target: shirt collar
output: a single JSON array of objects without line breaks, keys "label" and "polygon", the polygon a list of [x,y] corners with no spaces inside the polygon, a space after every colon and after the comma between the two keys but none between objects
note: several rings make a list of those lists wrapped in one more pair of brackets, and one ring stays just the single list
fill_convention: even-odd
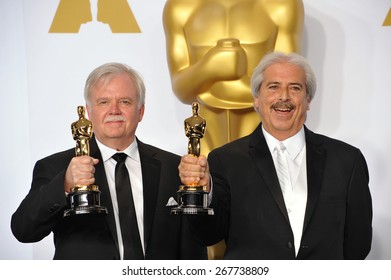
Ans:
[{"label": "shirt collar", "polygon": [[266,140],[269,149],[272,154],[275,148],[278,143],[282,142],[286,148],[287,151],[292,160],[296,160],[295,159],[299,154],[305,145],[305,139],[304,126],[300,129],[298,133],[289,138],[284,140],[285,141],[280,141],[275,138],[269,133],[265,130],[263,126],[262,125],[262,130]]},{"label": "shirt collar", "polygon": [[136,139],[124,150],[122,151],[118,151],[107,146],[100,142],[99,142],[97,138],[96,141],[101,153],[103,162],[107,162],[106,161],[111,159],[113,155],[119,152],[122,152],[126,154],[135,161],[140,162],[140,158],[138,150],[138,145]]}]

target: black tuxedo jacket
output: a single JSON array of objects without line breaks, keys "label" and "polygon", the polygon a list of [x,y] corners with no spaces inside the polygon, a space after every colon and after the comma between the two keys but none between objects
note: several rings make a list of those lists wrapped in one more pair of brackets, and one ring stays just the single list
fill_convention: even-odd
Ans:
[{"label": "black tuxedo jacket", "polygon": [[[37,242],[53,232],[55,251],[54,259],[119,259],[118,241],[113,209],[101,154],[94,137],[90,142],[90,156],[99,159],[95,174],[96,183],[100,190],[101,205],[107,207],[108,215],[100,215],[84,214],[63,218],[63,213],[68,207],[64,189],[64,178],[66,169],[70,161],[75,154],[76,150],[72,149],[52,155],[37,162],[34,168],[31,189],[12,217],[11,226],[14,236],[21,242]],[[170,197],[176,198],[176,193],[181,183],[178,174],[179,156],[143,143],[137,139],[140,156],[143,179],[144,213],[144,225],[145,259],[207,259],[206,248],[201,246],[188,231],[188,227],[182,216],[170,216],[170,208],[166,206]]]},{"label": "black tuxedo jacket", "polygon": [[[213,180],[213,197],[211,205],[215,211],[215,217],[192,217],[192,226],[206,245],[211,245],[224,238],[227,244],[225,259],[295,259],[293,236],[287,212],[270,151],[260,126],[250,135],[228,144],[211,152],[208,157],[210,169]],[[308,195],[301,243],[297,259],[364,259],[370,251],[372,234],[372,208],[370,192],[368,187],[369,177],[366,162],[362,154],[358,149],[347,144],[312,132],[305,128],[307,171]]]}]

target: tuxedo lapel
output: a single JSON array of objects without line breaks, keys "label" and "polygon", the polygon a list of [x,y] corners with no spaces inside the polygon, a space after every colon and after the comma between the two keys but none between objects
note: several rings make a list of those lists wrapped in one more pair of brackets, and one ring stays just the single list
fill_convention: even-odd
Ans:
[{"label": "tuxedo lapel", "polygon": [[309,223],[318,201],[323,177],[324,168],[326,157],[326,152],[321,146],[322,142],[314,133],[310,131],[305,127],[306,147],[307,159],[307,190],[308,194],[306,211],[305,215],[303,233],[307,227]]},{"label": "tuxedo lapel", "polygon": [[154,157],[154,152],[149,149],[148,146],[144,145],[141,141],[137,140],[139,149],[142,172],[143,184],[144,208],[144,234],[145,248],[147,248],[149,238],[151,233],[154,215],[156,208],[157,199],[159,188],[160,175],[161,165],[160,161],[156,160]]},{"label": "tuxedo lapel", "polygon": [[274,165],[273,160],[268,147],[261,128],[260,124],[257,129],[250,135],[250,143],[249,152],[264,180],[266,184],[277,204],[281,212],[289,224],[289,219],[285,204]]},{"label": "tuxedo lapel", "polygon": [[99,163],[95,167],[95,184],[98,185],[100,192],[101,190],[100,198],[101,202],[101,206],[107,207],[108,213],[106,219],[116,245],[119,249],[118,242],[117,233],[115,221],[114,212],[109,189],[107,181],[106,172],[105,172],[103,160],[99,149],[96,142],[95,137],[93,137],[90,142],[90,156],[99,159]]}]

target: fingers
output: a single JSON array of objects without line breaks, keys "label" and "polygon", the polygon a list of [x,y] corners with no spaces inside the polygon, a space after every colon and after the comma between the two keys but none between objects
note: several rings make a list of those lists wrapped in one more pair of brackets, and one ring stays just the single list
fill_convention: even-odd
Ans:
[{"label": "fingers", "polygon": [[78,186],[87,186],[93,184],[95,181],[94,175],[95,173],[95,166],[100,160],[87,156],[81,156],[77,157],[73,157],[66,171],[64,185],[64,190],[69,193],[73,187]]},{"label": "fingers", "polygon": [[210,177],[208,163],[206,157],[202,155],[198,158],[191,155],[186,155],[182,157],[182,158],[180,163],[178,167],[179,173],[182,183],[186,185],[190,185],[195,183],[204,186],[209,186]]}]

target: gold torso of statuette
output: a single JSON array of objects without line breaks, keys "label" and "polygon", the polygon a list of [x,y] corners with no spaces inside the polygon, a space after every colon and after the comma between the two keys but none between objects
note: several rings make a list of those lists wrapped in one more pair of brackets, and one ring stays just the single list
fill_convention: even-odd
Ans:
[{"label": "gold torso of statuette", "polygon": [[205,119],[201,117],[198,113],[199,107],[198,103],[194,102],[192,105],[192,109],[193,115],[184,121],[185,131],[186,137],[189,139],[188,144],[188,153],[197,157],[201,154],[201,146],[200,141],[203,137],[205,132],[206,127],[206,123]]},{"label": "gold torso of statuette", "polygon": [[78,113],[79,119],[71,125],[73,139],[76,141],[76,145],[75,152],[76,156],[89,155],[90,155],[89,140],[91,139],[93,130],[92,129],[92,122],[85,118],[85,108],[82,106],[78,106]]},{"label": "gold torso of statuette", "polygon": [[[246,72],[251,73],[253,69],[265,53],[269,51],[276,41],[277,33],[278,28],[267,14],[266,9],[254,9],[253,5],[249,6],[247,1],[237,1],[234,5],[231,0],[231,5],[227,5],[221,1],[204,1],[205,5],[201,6],[192,14],[191,18],[184,28],[184,34],[187,39],[190,64],[193,64],[202,59],[211,48],[220,47],[223,51],[232,48],[242,48],[245,52],[247,56],[244,61],[237,63],[246,65]],[[229,79],[217,81],[206,91],[200,94],[197,98],[204,104],[223,109],[235,109],[252,107],[253,99],[246,86],[249,81],[249,75],[244,75],[237,79]],[[223,64],[221,65],[216,65],[216,71],[227,66]],[[227,41],[220,41],[221,45],[216,45],[217,41],[224,39]],[[255,28],[258,24],[262,24],[263,28]],[[237,44],[235,40],[229,41],[230,38],[238,40]],[[215,15],[220,16],[209,16],[211,12]]]}]

